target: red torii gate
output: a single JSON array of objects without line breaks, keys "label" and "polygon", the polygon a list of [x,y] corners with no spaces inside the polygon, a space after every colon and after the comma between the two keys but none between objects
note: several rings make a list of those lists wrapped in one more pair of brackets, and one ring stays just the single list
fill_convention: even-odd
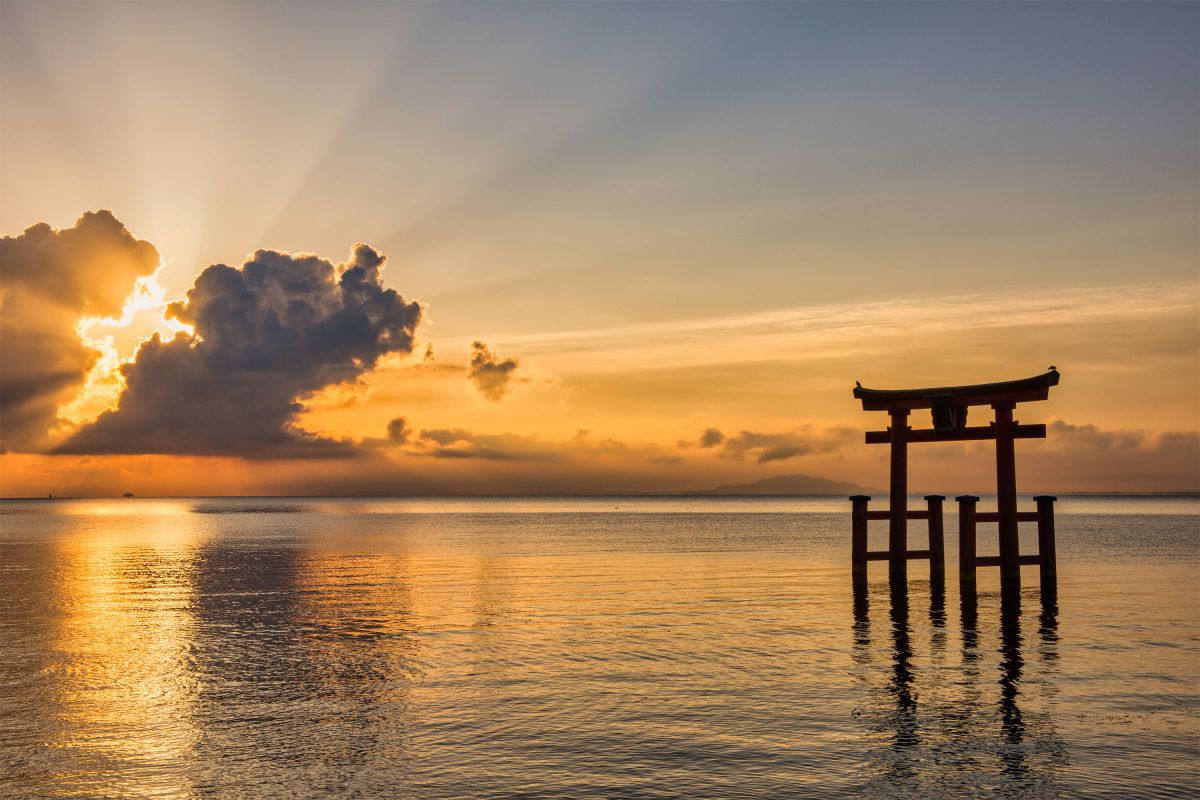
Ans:
[{"label": "red torii gate", "polygon": [[[872,390],[857,384],[853,394],[867,411],[888,411],[892,423],[887,431],[866,432],[866,444],[891,444],[889,511],[868,511],[869,496],[852,496],[852,566],[855,576],[864,576],[868,560],[888,560],[892,579],[905,580],[909,559],[930,559],[933,574],[944,571],[941,495],[927,495],[928,510],[907,509],[907,448],[909,443],[952,441],[996,440],[997,513],[980,513],[976,511],[977,496],[959,496],[960,577],[964,583],[974,582],[976,566],[999,566],[1003,581],[1019,581],[1021,564],[1039,564],[1043,583],[1053,581],[1056,574],[1053,513],[1054,496],[1036,496],[1038,512],[1020,513],[1017,509],[1014,440],[1024,438],[1046,438],[1045,424],[1021,425],[1012,416],[1017,403],[1047,400],[1050,387],[1059,384],[1060,373],[1052,365],[1045,374],[1020,380],[964,386],[901,390]],[[975,557],[976,522],[999,522],[999,557]],[[867,522],[872,519],[889,520],[889,550],[872,552],[867,551]],[[910,518],[929,520],[930,545],[928,550],[907,549],[907,522]],[[1018,521],[1038,521],[1039,554],[1023,556],[1019,554]],[[970,406],[991,406],[995,413],[995,421],[986,426],[966,427],[967,412]],[[913,430],[906,423],[911,410],[931,408],[934,428]]]}]

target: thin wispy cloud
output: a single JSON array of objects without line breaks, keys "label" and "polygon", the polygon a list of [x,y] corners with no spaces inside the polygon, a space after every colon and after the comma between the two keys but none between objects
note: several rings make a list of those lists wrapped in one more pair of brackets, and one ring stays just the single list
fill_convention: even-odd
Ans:
[{"label": "thin wispy cloud", "polygon": [[[869,303],[845,303],[774,310],[758,313],[521,336],[495,337],[498,343],[532,357],[586,365],[590,368],[709,363],[741,363],[850,354],[863,349],[876,349],[881,339],[1043,325],[1093,324],[1200,314],[1200,288],[1192,284],[1155,284],[1105,287],[1043,293],[1020,291],[984,295],[974,294]],[[451,340],[443,344],[453,348],[465,344]]]}]

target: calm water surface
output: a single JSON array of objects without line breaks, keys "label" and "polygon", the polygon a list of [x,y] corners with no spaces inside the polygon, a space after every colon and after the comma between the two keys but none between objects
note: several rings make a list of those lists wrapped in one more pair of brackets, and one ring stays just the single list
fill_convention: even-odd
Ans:
[{"label": "calm water surface", "polygon": [[[1195,499],[1064,498],[1060,503],[1058,596],[1041,596],[1035,568],[1027,568],[1022,594],[1001,599],[995,570],[982,569],[977,604],[961,603],[953,568],[943,589],[914,561],[907,590],[890,592],[883,564],[874,564],[866,593],[852,592],[849,570],[849,508],[844,499],[616,499],[573,500],[364,500],[214,499],[0,502],[0,797],[790,798],[795,797],[1189,797],[1200,777],[1200,506]],[[994,526],[982,526],[980,553],[995,553]],[[1035,552],[1034,530],[1023,531],[1023,549]],[[955,564],[955,535],[948,535],[948,564]]]}]

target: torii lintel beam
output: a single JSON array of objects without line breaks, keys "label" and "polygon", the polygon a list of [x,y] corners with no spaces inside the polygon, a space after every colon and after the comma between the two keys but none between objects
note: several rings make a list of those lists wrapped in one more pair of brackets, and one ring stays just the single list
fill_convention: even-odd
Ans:
[{"label": "torii lintel beam", "polygon": [[932,408],[936,404],[957,407],[1003,404],[1047,400],[1050,387],[1058,385],[1060,374],[1052,368],[1044,374],[1019,380],[973,385],[900,390],[887,390],[869,389],[858,385],[853,391],[853,396],[861,401],[864,410],[888,411]]}]

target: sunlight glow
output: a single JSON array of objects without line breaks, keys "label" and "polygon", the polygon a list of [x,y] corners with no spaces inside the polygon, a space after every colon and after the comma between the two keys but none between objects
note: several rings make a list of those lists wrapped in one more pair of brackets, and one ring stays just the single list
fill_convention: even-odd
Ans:
[{"label": "sunlight glow", "polygon": [[[76,332],[83,345],[98,352],[99,356],[76,397],[59,409],[59,416],[66,425],[56,433],[65,433],[69,429],[93,420],[105,411],[115,407],[124,386],[124,378],[120,370],[122,365],[131,361],[141,344],[156,333],[168,338],[180,332],[193,333],[191,326],[165,316],[167,290],[157,280],[164,267],[161,263],[153,274],[137,279],[133,289],[125,301],[120,317],[83,316],[77,323]],[[143,335],[124,338],[132,341],[122,343],[129,348],[123,353],[115,335],[131,328],[137,319],[149,329]]]}]

